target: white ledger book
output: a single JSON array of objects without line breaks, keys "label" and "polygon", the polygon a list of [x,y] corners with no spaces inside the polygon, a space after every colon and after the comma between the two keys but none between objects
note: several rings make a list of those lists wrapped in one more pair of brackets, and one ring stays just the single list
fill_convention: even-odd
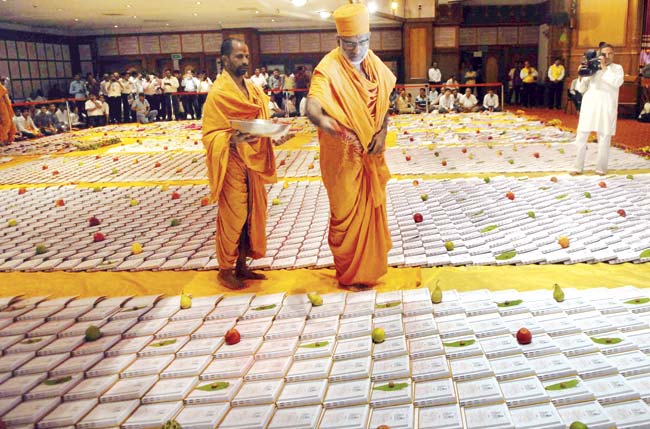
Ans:
[{"label": "white ledger book", "polygon": [[464,407],[480,405],[502,401],[504,400],[503,396],[496,378],[491,377],[483,379],[459,382],[456,383],[456,387],[460,405]]},{"label": "white ledger book", "polygon": [[214,359],[200,376],[200,380],[214,380],[224,378],[243,378],[253,364],[254,360],[252,356],[246,356],[248,357],[236,358]]},{"label": "white ledger book", "polygon": [[275,413],[267,429],[284,429],[288,428],[299,429],[316,429],[319,420],[323,410],[322,405],[319,404],[315,405],[301,407],[278,409]]},{"label": "white ledger book", "polygon": [[397,379],[411,376],[409,356],[404,355],[393,358],[382,360],[377,360],[373,361],[372,376],[372,381],[377,381]]},{"label": "white ledger book", "polygon": [[506,404],[480,406],[469,408],[464,408],[463,412],[465,423],[467,429],[515,429],[515,427]]},{"label": "white ledger book", "polygon": [[413,402],[413,388],[410,378],[387,381],[380,381],[374,383],[371,391],[370,404],[373,408],[406,404],[409,404]]},{"label": "white ledger book", "polygon": [[88,399],[69,402],[64,402],[60,404],[49,414],[38,423],[37,428],[40,429],[46,429],[73,426],[77,423],[91,410],[97,405],[97,399],[93,398],[94,399]]},{"label": "white ledger book", "polygon": [[172,378],[199,376],[212,360],[212,357],[208,355],[203,356],[187,357],[177,357],[160,375],[161,379]]},{"label": "white ledger book", "polygon": [[293,383],[286,384],[281,394],[275,404],[280,408],[298,407],[310,405],[319,405],[323,402],[328,385],[326,378],[321,380],[316,380]]},{"label": "white ledger book", "polygon": [[145,336],[127,339],[123,339],[105,353],[107,357],[135,354],[137,353],[145,347],[153,340],[153,335],[149,336]]},{"label": "white ledger book", "polygon": [[444,349],[442,339],[437,335],[434,335],[425,337],[410,339],[408,341],[410,358],[416,359],[433,356],[444,355]]},{"label": "white ledger book", "polygon": [[183,401],[185,398],[192,390],[198,381],[198,377],[188,377],[184,378],[179,378],[159,380],[146,394],[141,400],[143,404],[164,402]]},{"label": "white ledger book", "polygon": [[446,338],[442,341],[446,357],[452,359],[473,356],[482,355],[483,351],[478,340],[475,336],[464,336],[462,337]]},{"label": "white ledger book", "polygon": [[609,416],[616,422],[617,428],[624,429],[641,429],[646,427],[650,421],[650,407],[643,401],[639,400],[635,401],[613,404],[603,406]]},{"label": "white ledger book", "polygon": [[270,359],[281,357],[288,357],[294,354],[298,344],[298,337],[288,338],[264,341],[255,354],[255,360]]},{"label": "white ledger book", "polygon": [[535,375],[535,372],[526,357],[522,354],[517,354],[515,355],[490,359],[490,364],[495,373],[496,378],[500,381],[518,378]]},{"label": "white ledger book", "polygon": [[180,413],[176,416],[175,420],[185,429],[212,429],[218,426],[221,421],[230,408],[229,404],[225,403],[223,404],[193,405],[184,407]]},{"label": "white ledger book", "polygon": [[418,382],[414,383],[414,400],[413,404],[417,407],[425,407],[458,403],[458,399],[453,381],[449,378],[437,380]]},{"label": "white ledger book", "polygon": [[182,402],[165,402],[165,403],[141,405],[125,422],[121,425],[123,429],[136,429],[157,428],[161,427],[169,420],[175,417],[176,414],[182,409]]},{"label": "white ledger book", "polygon": [[224,358],[247,357],[252,357],[257,351],[263,343],[262,337],[256,337],[252,338],[247,338],[241,339],[239,343],[232,345],[228,345],[227,343],[223,343],[221,347],[214,353],[215,358],[219,359]]},{"label": "white ledger book", "polygon": [[96,400],[118,381],[118,376],[115,374],[101,377],[97,377],[83,380],[75,387],[63,396],[63,401],[74,401],[86,399],[94,399]]},{"label": "white ledger book", "polygon": [[206,381],[200,381],[193,389],[185,399],[184,402],[189,405],[213,403],[217,403],[230,402],[239,390],[243,382],[243,378],[238,378],[234,379],[226,379]]},{"label": "white ledger book", "polygon": [[211,355],[222,345],[224,341],[223,337],[216,337],[211,338],[193,338],[182,347],[175,355],[180,358]]},{"label": "white ledger book", "polygon": [[395,337],[391,338],[388,338],[381,343],[375,344],[372,351],[372,358],[378,360],[383,359],[387,359],[398,356],[408,355],[408,351],[407,346],[406,339],[403,335]]},{"label": "white ledger book", "polygon": [[516,407],[524,405],[529,405],[551,401],[544,387],[537,377],[527,377],[525,378],[506,381],[502,381],[500,384],[501,390],[509,407]]},{"label": "white ledger book", "polygon": [[360,338],[356,338],[338,341],[334,354],[334,360],[342,360],[370,356],[372,349],[372,339],[369,337],[364,337]]},{"label": "white ledger book", "polygon": [[269,380],[244,382],[238,393],[235,396],[232,401],[232,405],[236,407],[240,406],[257,405],[274,404],[278,397],[284,385],[284,381],[280,379],[276,380]]},{"label": "white ledger book", "polygon": [[554,405],[549,404],[541,404],[512,408],[509,410],[514,424],[517,429],[565,429],[566,427]]},{"label": "white ledger book", "polygon": [[581,402],[591,401],[595,400],[595,395],[579,377],[568,377],[541,382],[554,405],[563,405]]},{"label": "white ledger book", "polygon": [[479,342],[487,358],[491,359],[497,357],[512,355],[521,353],[521,348],[513,336],[508,334],[509,335],[502,335],[485,338],[479,338]]},{"label": "white ledger book", "polygon": [[265,380],[281,378],[284,378],[288,371],[293,361],[292,356],[286,356],[277,358],[269,359],[256,360],[245,376],[245,381]]},{"label": "white ledger book", "polygon": [[451,377],[451,373],[449,367],[448,362],[445,356],[436,356],[419,359],[411,360],[411,377],[415,382],[432,380]]},{"label": "white ledger book", "polygon": [[395,429],[415,429],[415,414],[413,404],[404,405],[375,409],[373,411],[369,427],[374,428],[384,426]]},{"label": "white ledger book", "polygon": [[287,382],[294,382],[306,380],[311,380],[327,378],[332,367],[333,359],[328,357],[328,358],[309,359],[309,360],[294,361],[286,377]]},{"label": "white ledger book", "polygon": [[[329,381],[332,382],[348,381],[352,380],[369,378],[372,370],[372,360],[370,356],[336,361],[331,365],[331,370],[329,373]],[[303,361],[307,363],[311,361]]]},{"label": "white ledger book", "polygon": [[125,401],[142,398],[149,389],[155,384],[158,379],[154,374],[149,376],[121,379],[99,398],[101,403]]},{"label": "white ledger book", "polygon": [[613,366],[607,358],[602,353],[594,353],[592,354],[587,354],[568,358],[572,366],[577,369],[577,373],[581,378],[585,379],[603,376],[618,373],[617,368]]},{"label": "white ledger book", "polygon": [[324,403],[325,408],[336,408],[345,407],[353,405],[368,404],[370,400],[370,393],[371,383],[369,378],[364,379],[335,383],[331,383],[328,390]]},{"label": "white ledger book", "polygon": [[142,357],[135,360],[127,369],[123,370],[120,376],[124,378],[138,377],[152,375],[156,375],[162,372],[174,359],[174,355],[161,355],[163,356],[146,357]]},{"label": "white ledger book", "polygon": [[55,398],[50,398],[30,401],[21,403],[6,414],[2,418],[3,423],[9,427],[11,427],[28,424],[32,425],[41,419],[51,411],[60,403],[61,399],[57,397]]},{"label": "white ledger book", "polygon": [[34,374],[22,376],[17,376],[9,379],[0,386],[0,398],[23,395],[39,384],[47,378],[45,373],[37,373],[39,374]]},{"label": "white ledger book", "polygon": [[473,356],[471,357],[455,359],[450,360],[450,368],[454,381],[462,381],[495,376],[494,372],[489,362],[485,356]]},{"label": "white ledger book", "polygon": [[446,405],[422,408],[416,409],[417,414],[418,429],[464,429],[461,412],[459,406],[456,404],[449,404],[451,405]]},{"label": "white ledger book", "polygon": [[528,361],[535,371],[539,379],[543,381],[549,379],[573,376],[577,375],[576,367],[572,363],[564,354],[555,354],[554,355],[550,355],[533,358],[529,358]]},{"label": "white ledger book", "polygon": [[640,399],[640,394],[627,381],[622,375],[613,375],[605,377],[589,379],[584,381],[586,387],[595,394],[597,401],[603,405],[613,403]]},{"label": "white ledger book", "polygon": [[576,421],[579,421],[587,425],[589,429],[607,429],[615,427],[615,423],[611,418],[603,407],[596,401],[556,407],[558,411],[566,424]]},{"label": "white ledger book", "polygon": [[175,338],[157,339],[151,342],[138,353],[138,357],[160,356],[158,355],[176,354],[189,340],[189,336]]},{"label": "white ledger book", "polygon": [[225,336],[226,332],[230,329],[235,326],[236,320],[235,318],[230,318],[221,320],[207,321],[192,334],[192,339],[206,338],[221,337]]},{"label": "white ledger book", "polygon": [[276,409],[274,405],[262,405],[260,406],[255,406],[235,407],[231,409],[219,426],[222,429],[233,429],[256,428],[266,428]]},{"label": "white ledger book", "polygon": [[97,364],[90,369],[86,371],[86,377],[90,378],[94,377],[98,377],[115,374],[118,374],[137,359],[137,355],[134,354],[130,355],[123,355],[101,359]]},{"label": "white ledger book", "polygon": [[295,360],[311,359],[332,356],[336,342],[335,337],[327,337],[313,340],[302,341],[298,345],[294,355]]},{"label": "white ledger book", "polygon": [[79,374],[65,376],[55,377],[44,380],[28,393],[24,395],[25,400],[29,400],[42,399],[54,397],[60,397],[80,383],[83,378],[83,374],[77,373]]},{"label": "white ledger book", "polygon": [[365,405],[353,406],[340,408],[326,409],[324,410],[320,425],[320,429],[366,429],[370,414],[370,408],[367,404]]},{"label": "white ledger book", "polygon": [[110,428],[120,426],[139,405],[139,400],[130,400],[132,401],[127,401],[111,403],[99,404],[76,425],[76,429]]}]

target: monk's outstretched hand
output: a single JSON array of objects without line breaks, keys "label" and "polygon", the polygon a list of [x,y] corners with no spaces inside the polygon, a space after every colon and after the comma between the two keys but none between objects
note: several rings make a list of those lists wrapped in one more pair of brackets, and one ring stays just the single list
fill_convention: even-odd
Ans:
[{"label": "monk's outstretched hand", "polygon": [[251,143],[256,141],[260,138],[250,133],[244,133],[240,131],[236,130],[231,134],[230,143],[231,147],[235,148],[239,144],[244,142]]},{"label": "monk's outstretched hand", "polygon": [[290,133],[276,140],[272,140],[272,144],[275,146],[279,146],[290,140],[295,137],[295,134]]}]

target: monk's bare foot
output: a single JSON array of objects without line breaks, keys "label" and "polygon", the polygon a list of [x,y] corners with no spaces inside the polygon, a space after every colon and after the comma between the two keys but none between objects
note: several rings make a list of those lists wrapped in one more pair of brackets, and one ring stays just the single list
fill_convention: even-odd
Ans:
[{"label": "monk's bare foot", "polygon": [[345,285],[340,283],[340,287],[348,290],[354,292],[359,292],[368,290],[372,288],[372,286],[364,284],[358,283],[353,284],[349,285]]},{"label": "monk's bare foot", "polygon": [[231,269],[224,269],[219,271],[218,278],[221,284],[228,288],[232,290],[237,290],[242,289],[246,287],[244,283],[235,275],[235,270]]},{"label": "monk's bare foot", "polygon": [[236,270],[236,274],[237,278],[247,280],[266,280],[267,278],[266,276],[260,273],[257,273],[247,268],[237,268]]},{"label": "monk's bare foot", "polygon": [[571,171],[569,174],[572,176],[582,175],[582,172],[575,171]]}]

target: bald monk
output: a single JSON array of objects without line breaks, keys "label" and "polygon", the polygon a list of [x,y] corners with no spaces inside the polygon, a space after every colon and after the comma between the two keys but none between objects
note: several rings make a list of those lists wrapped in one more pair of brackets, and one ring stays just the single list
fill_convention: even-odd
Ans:
[{"label": "bald monk", "polygon": [[[221,52],[224,69],[215,82],[204,105],[203,128],[203,142],[207,152],[206,160],[210,186],[210,200],[218,203],[216,234],[216,253],[219,264],[218,278],[223,285],[231,289],[245,288],[244,280],[263,280],[265,276],[250,270],[246,265],[246,257],[257,259],[264,256],[266,251],[266,224],[267,194],[263,185],[276,182],[276,173],[273,143],[269,138],[261,138],[234,130],[230,123],[230,119],[247,120],[269,118],[268,104],[269,99],[260,88],[244,78],[249,66],[249,49],[241,39],[229,38],[222,42]],[[281,144],[288,136],[274,143]]]},{"label": "bald monk", "polygon": [[13,143],[16,132],[16,128],[13,119],[14,114],[8,94],[8,91],[2,83],[3,79],[0,79],[0,143]]},{"label": "bald monk", "polygon": [[341,286],[355,289],[375,285],[387,269],[387,254],[392,245],[388,228],[386,210],[386,184],[390,176],[384,157],[390,94],[396,80],[395,76],[369,48],[370,38],[368,9],[362,4],[347,4],[337,9],[333,15],[337,29],[338,47],[325,56],[314,71],[307,103],[307,116],[319,128],[320,160],[323,181],[328,193],[330,208],[329,244],[334,258],[337,278]]}]

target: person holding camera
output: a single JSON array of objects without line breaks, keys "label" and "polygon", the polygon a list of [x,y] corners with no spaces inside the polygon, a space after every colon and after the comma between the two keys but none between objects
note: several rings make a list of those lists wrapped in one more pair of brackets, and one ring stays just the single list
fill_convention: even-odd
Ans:
[{"label": "person holding camera", "polygon": [[589,133],[593,131],[597,132],[598,138],[598,154],[595,172],[600,175],[606,175],[611,137],[615,134],[616,128],[619,88],[623,84],[624,72],[621,65],[613,63],[614,55],[613,47],[606,43],[602,43],[597,57],[587,61],[580,66],[577,88],[583,95],[576,138],[577,156],[572,175],[581,174],[583,170]]}]

